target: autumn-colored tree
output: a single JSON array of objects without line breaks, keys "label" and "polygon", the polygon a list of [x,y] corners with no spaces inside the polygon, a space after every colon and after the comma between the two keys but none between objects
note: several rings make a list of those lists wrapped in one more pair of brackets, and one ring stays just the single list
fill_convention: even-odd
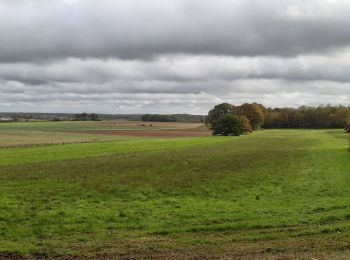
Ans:
[{"label": "autumn-colored tree", "polygon": [[239,116],[240,122],[240,130],[241,134],[250,133],[253,131],[252,128],[252,127],[249,120],[246,116],[242,115]]},{"label": "autumn-colored tree", "polygon": [[253,130],[260,130],[264,123],[264,114],[262,110],[262,106],[258,104],[254,103],[254,104],[245,103],[240,106],[236,107],[235,112],[235,114],[239,115],[243,115],[247,117],[249,120]]}]

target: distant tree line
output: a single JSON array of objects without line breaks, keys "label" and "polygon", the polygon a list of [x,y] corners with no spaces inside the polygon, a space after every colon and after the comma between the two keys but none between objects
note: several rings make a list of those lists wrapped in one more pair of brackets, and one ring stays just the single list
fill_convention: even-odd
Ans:
[{"label": "distant tree line", "polygon": [[197,115],[183,114],[173,114],[172,117],[173,115],[176,119],[176,122],[181,122],[198,123],[204,123],[205,119],[205,116],[201,115]]},{"label": "distant tree line", "polygon": [[143,121],[154,122],[179,122],[198,123],[204,123],[205,119],[205,116],[201,115],[180,114],[172,114],[168,115],[158,114],[146,114],[141,117],[142,122]]},{"label": "distant tree line", "polygon": [[266,109],[265,114],[265,122],[264,127],[267,128],[345,128],[350,114],[350,107],[342,106],[332,106],[329,105],[325,106],[312,107],[302,106],[298,108],[270,108]]},{"label": "distant tree line", "polygon": [[118,120],[135,121],[141,121],[142,115],[143,114],[98,114],[99,118],[101,118],[103,120]]},{"label": "distant tree line", "polygon": [[82,113],[80,114],[76,114],[73,120],[78,121],[101,121],[101,120],[98,116],[97,114],[93,113],[90,114],[86,113]]},{"label": "distant tree line", "polygon": [[153,114],[146,114],[142,116],[142,121],[155,122],[176,122],[177,120],[175,116],[171,115]]},{"label": "distant tree line", "polygon": [[[69,113],[18,113],[4,112],[0,112],[0,117],[11,118],[11,121],[23,121],[36,119],[39,120],[66,121],[75,120],[77,114]],[[120,120],[137,121],[141,121],[143,114],[97,114],[98,118],[102,120]],[[203,123],[205,119],[204,115],[179,114],[171,114],[171,116],[175,117],[177,122]]]},{"label": "distant tree line", "polygon": [[206,123],[213,130],[213,134],[226,135],[239,135],[263,128],[343,128],[350,133],[350,107],[342,106],[326,106],[310,107],[302,106],[298,108],[265,108],[262,104],[253,103],[251,104],[247,103],[237,106],[226,103],[222,103],[210,110],[206,119]]}]

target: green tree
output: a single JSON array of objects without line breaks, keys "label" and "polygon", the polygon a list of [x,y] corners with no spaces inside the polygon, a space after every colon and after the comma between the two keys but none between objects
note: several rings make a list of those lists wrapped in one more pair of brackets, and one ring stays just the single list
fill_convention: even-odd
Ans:
[{"label": "green tree", "polygon": [[224,136],[230,135],[239,136],[241,133],[242,129],[241,120],[239,116],[238,116],[227,114],[218,119],[215,123],[213,127],[213,135],[226,135]]},{"label": "green tree", "polygon": [[217,105],[212,109],[210,110],[206,119],[206,123],[207,125],[210,124],[211,128],[214,128],[219,119],[221,119],[223,116],[231,114],[231,116],[234,112],[234,106],[230,104],[226,103],[222,103],[222,104]]}]

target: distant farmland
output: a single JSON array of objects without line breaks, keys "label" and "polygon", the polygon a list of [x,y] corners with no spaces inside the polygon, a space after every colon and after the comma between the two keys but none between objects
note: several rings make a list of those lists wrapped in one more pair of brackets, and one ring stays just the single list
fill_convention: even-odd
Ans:
[{"label": "distant farmland", "polygon": [[[238,137],[211,136],[201,124],[171,123],[147,123],[143,127],[141,122],[68,122],[6,123],[0,124],[0,212],[0,257],[66,257],[155,258],[220,258],[292,259],[298,257],[321,259],[325,258],[346,259],[350,258],[350,154],[347,150],[347,138],[342,130],[265,130]],[[163,138],[135,136],[127,131],[148,131],[162,132]],[[202,133],[201,136],[175,137],[164,138],[166,133],[177,132]],[[123,131],[123,135],[107,134],[102,131]]]}]

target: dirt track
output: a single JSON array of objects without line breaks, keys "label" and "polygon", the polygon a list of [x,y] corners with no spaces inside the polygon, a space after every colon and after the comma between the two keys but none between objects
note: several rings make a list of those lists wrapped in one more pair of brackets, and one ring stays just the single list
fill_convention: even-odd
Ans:
[{"label": "dirt track", "polygon": [[76,133],[96,134],[115,135],[127,136],[146,137],[165,137],[163,138],[172,137],[190,137],[207,136],[211,135],[211,131],[197,131],[171,130],[167,131],[163,130],[79,130],[77,131],[71,131],[69,132]]}]

